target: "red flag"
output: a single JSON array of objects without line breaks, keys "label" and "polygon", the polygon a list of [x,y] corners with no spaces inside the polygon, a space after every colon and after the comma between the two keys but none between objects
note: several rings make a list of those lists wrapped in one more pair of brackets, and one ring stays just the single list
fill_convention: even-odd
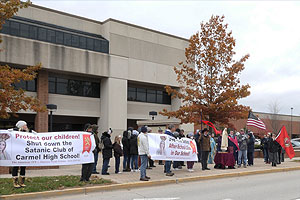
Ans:
[{"label": "red flag", "polygon": [[286,152],[290,159],[292,159],[295,155],[295,153],[289,137],[287,132],[285,126],[283,126],[280,131],[278,135],[275,140],[284,148]]},{"label": "red flag", "polygon": [[217,135],[222,133],[220,132],[222,131],[218,131],[212,123],[208,121],[204,121],[202,120],[203,123],[213,128],[213,129]]}]

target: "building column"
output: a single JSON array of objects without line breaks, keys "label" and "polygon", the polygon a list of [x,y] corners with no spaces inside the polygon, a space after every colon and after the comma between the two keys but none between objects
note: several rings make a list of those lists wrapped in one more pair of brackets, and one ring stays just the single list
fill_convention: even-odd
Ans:
[{"label": "building column", "polygon": [[[48,71],[41,70],[38,72],[37,81],[37,97],[41,102],[43,104],[48,104]],[[38,112],[35,118],[35,131],[40,132],[48,132],[48,112]]]},{"label": "building column", "polygon": [[103,78],[101,80],[100,109],[101,113],[100,118],[98,123],[101,133],[108,130],[111,127],[113,131],[113,136],[122,134],[125,129],[126,131],[127,125],[127,80],[114,78]]}]

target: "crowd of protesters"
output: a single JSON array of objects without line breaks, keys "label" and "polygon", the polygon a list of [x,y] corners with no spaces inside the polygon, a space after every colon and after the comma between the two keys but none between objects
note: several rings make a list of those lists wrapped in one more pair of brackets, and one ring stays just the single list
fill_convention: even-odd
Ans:
[{"label": "crowd of protesters", "polygon": [[[101,151],[103,161],[101,175],[109,175],[108,170],[111,157],[115,157],[115,173],[119,174],[123,172],[140,172],[140,181],[147,181],[151,178],[147,174],[146,170],[155,167],[154,162],[151,158],[149,151],[148,134],[152,132],[151,128],[144,126],[136,130],[129,128],[123,132],[123,136],[119,135],[114,137],[113,142],[111,137],[113,132],[110,128],[108,131],[103,132],[101,136],[98,133],[98,126],[95,124],[86,124],[84,130],[94,135],[96,147],[93,151],[94,155],[94,163],[86,163],[82,165],[81,181],[89,181],[91,174],[101,174],[97,170],[98,156]],[[214,164],[214,158],[217,152],[227,152],[232,153],[235,163],[239,169],[242,165],[245,167],[254,165],[254,150],[255,138],[252,132],[245,133],[244,128],[237,132],[231,130],[227,134],[227,130],[217,137],[206,128],[202,130],[197,130],[195,134],[192,131],[185,135],[184,130],[175,128],[171,123],[166,130],[159,129],[157,134],[165,134],[175,138],[181,138],[186,137],[195,140],[198,156],[198,163],[201,163],[202,170],[210,170],[207,164]],[[261,141],[265,163],[274,166],[284,161],[284,152],[280,145],[275,141],[276,135],[268,132]],[[163,161],[158,161],[158,165],[164,165],[164,172],[166,176],[174,176],[172,169],[175,171],[181,169],[187,165],[187,170],[192,173],[195,161],[188,161],[185,166],[184,161],[178,161],[167,160]],[[26,167],[13,167],[12,172],[14,188],[25,187],[25,171]],[[30,132],[25,121],[19,121],[14,130]],[[20,177],[18,177],[18,172],[20,168]],[[121,157],[123,157],[123,161],[121,166]],[[228,168],[235,168],[233,165]],[[217,163],[214,167],[217,168]]]}]

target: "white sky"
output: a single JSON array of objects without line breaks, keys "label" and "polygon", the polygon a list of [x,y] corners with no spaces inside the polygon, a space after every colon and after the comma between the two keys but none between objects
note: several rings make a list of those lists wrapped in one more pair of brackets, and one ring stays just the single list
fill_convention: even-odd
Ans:
[{"label": "white sky", "polygon": [[290,108],[293,107],[293,114],[300,115],[300,65],[299,61],[300,55],[300,2],[292,1],[207,1],[82,1],[65,1],[31,0],[35,4],[100,21],[112,18],[183,37],[188,38],[198,30],[202,21],[208,21],[211,15],[225,15],[225,20],[229,25],[229,29],[233,31],[233,35],[236,40],[236,51],[238,56],[244,55],[249,53],[250,57],[245,65],[245,69],[240,76],[242,83],[249,83],[251,87],[251,95],[245,99],[241,100],[241,103],[252,107],[254,111],[269,112],[268,105],[272,102],[277,101],[280,105],[280,112],[284,114],[290,114]]}]

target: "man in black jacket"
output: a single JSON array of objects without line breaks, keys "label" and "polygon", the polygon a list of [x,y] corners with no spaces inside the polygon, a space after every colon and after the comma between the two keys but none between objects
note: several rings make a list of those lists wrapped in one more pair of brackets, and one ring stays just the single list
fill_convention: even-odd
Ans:
[{"label": "man in black jacket", "polygon": [[112,152],[113,146],[110,137],[112,132],[110,131],[106,132],[105,131],[102,135],[101,140],[103,143],[104,147],[102,151],[103,159],[102,173],[100,174],[105,175],[109,175],[108,171],[108,167],[110,159],[111,157],[112,159]]}]

